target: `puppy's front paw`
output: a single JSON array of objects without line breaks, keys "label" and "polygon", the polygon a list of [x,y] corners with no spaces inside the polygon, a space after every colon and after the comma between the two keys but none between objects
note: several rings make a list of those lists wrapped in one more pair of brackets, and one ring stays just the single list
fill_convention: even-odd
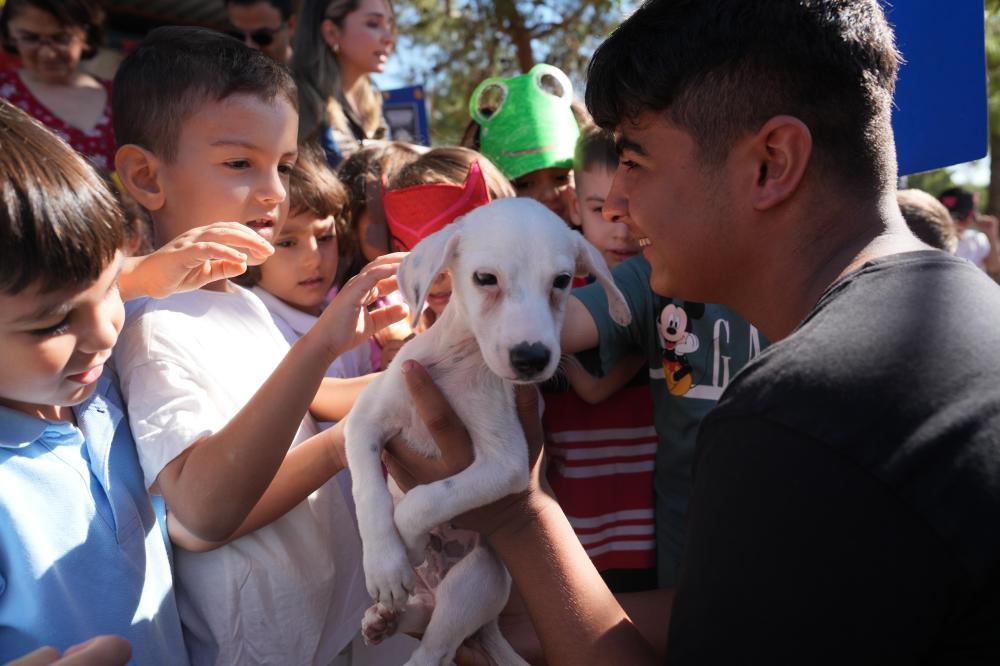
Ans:
[{"label": "puppy's front paw", "polygon": [[398,539],[387,540],[378,547],[364,549],[363,563],[368,593],[375,601],[393,608],[402,608],[414,588],[416,580],[414,571],[408,560],[406,551]]},{"label": "puppy's front paw", "polygon": [[377,603],[369,608],[364,614],[361,631],[366,644],[377,645],[386,638],[395,634],[398,626],[398,616],[401,612],[383,604]]}]

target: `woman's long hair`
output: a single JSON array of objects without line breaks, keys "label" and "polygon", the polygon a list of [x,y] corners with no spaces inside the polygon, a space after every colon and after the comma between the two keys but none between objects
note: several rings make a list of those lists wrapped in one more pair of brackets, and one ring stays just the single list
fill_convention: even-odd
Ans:
[{"label": "woman's long hair", "polygon": [[[320,124],[324,122],[349,135],[354,135],[344,111],[346,102],[338,62],[333,52],[323,39],[321,30],[323,19],[330,18],[338,27],[343,28],[344,18],[360,6],[360,0],[304,0],[295,33],[291,70],[298,86],[300,119],[299,124],[299,142],[317,139]],[[354,110],[366,135],[371,135],[381,124],[382,98],[366,74],[360,83],[362,87],[359,104]],[[391,13],[392,8],[388,0],[383,0]]]}]

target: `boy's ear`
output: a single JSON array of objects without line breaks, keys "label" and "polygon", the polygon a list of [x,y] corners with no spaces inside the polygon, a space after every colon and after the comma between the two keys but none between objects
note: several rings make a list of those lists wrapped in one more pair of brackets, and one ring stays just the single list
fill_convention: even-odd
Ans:
[{"label": "boy's ear", "polygon": [[813,145],[810,129],[800,120],[792,116],[782,115],[769,119],[751,139],[749,146],[749,167],[753,169],[753,176],[756,181],[751,200],[754,210],[763,211],[772,208],[792,197],[800,185],[810,160]]},{"label": "boy's ear", "polygon": [[159,159],[151,152],[134,144],[126,144],[117,150],[115,158],[115,167],[122,184],[128,192],[143,208],[152,211],[162,208],[165,202],[165,195],[164,190],[159,180],[161,163]]}]

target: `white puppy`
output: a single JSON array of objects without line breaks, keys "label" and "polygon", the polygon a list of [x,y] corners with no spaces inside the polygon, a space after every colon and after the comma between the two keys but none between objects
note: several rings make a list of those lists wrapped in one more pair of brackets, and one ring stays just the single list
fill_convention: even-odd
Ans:
[{"label": "white puppy", "polygon": [[[404,611],[415,584],[414,566],[423,562],[430,530],[469,510],[526,488],[529,474],[527,447],[514,407],[513,384],[539,382],[551,377],[560,360],[560,333],[573,275],[594,275],[606,291],[612,317],[624,326],[631,315],[599,252],[550,210],[531,199],[502,199],[479,208],[420,242],[400,265],[398,283],[412,313],[419,313],[434,278],[445,269],[451,274],[453,292],[449,304],[433,327],[406,344],[383,375],[374,381],[357,400],[346,426],[346,446],[361,537],[367,588],[376,603],[366,616],[364,629],[369,637],[400,611]],[[462,641],[482,628],[480,637],[497,664],[524,664],[500,634],[495,621],[509,594],[510,578],[495,552],[482,543],[449,571],[434,594],[433,609],[421,642],[408,665],[449,665]],[[399,433],[413,448],[432,458],[440,453],[414,409],[400,373],[400,363],[411,358],[425,366],[466,426],[474,443],[474,461],[467,469],[445,480],[413,488],[395,506],[383,476],[380,458],[385,442]],[[424,604],[409,605],[420,626],[427,620]]]}]

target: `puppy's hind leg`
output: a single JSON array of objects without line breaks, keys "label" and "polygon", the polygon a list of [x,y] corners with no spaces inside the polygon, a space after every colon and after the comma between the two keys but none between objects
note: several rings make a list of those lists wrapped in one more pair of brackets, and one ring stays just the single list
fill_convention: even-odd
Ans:
[{"label": "puppy's hind leg", "polygon": [[[488,546],[480,544],[449,571],[436,590],[436,604],[429,623],[419,646],[405,666],[447,666],[451,664],[459,647],[465,639],[489,623],[495,623],[509,596],[511,580],[508,573],[493,550]],[[499,655],[512,656],[517,660],[495,662],[500,666],[527,666],[527,662],[520,659],[508,644],[509,653],[498,649]],[[495,659],[498,655],[491,651],[490,655]]]}]

